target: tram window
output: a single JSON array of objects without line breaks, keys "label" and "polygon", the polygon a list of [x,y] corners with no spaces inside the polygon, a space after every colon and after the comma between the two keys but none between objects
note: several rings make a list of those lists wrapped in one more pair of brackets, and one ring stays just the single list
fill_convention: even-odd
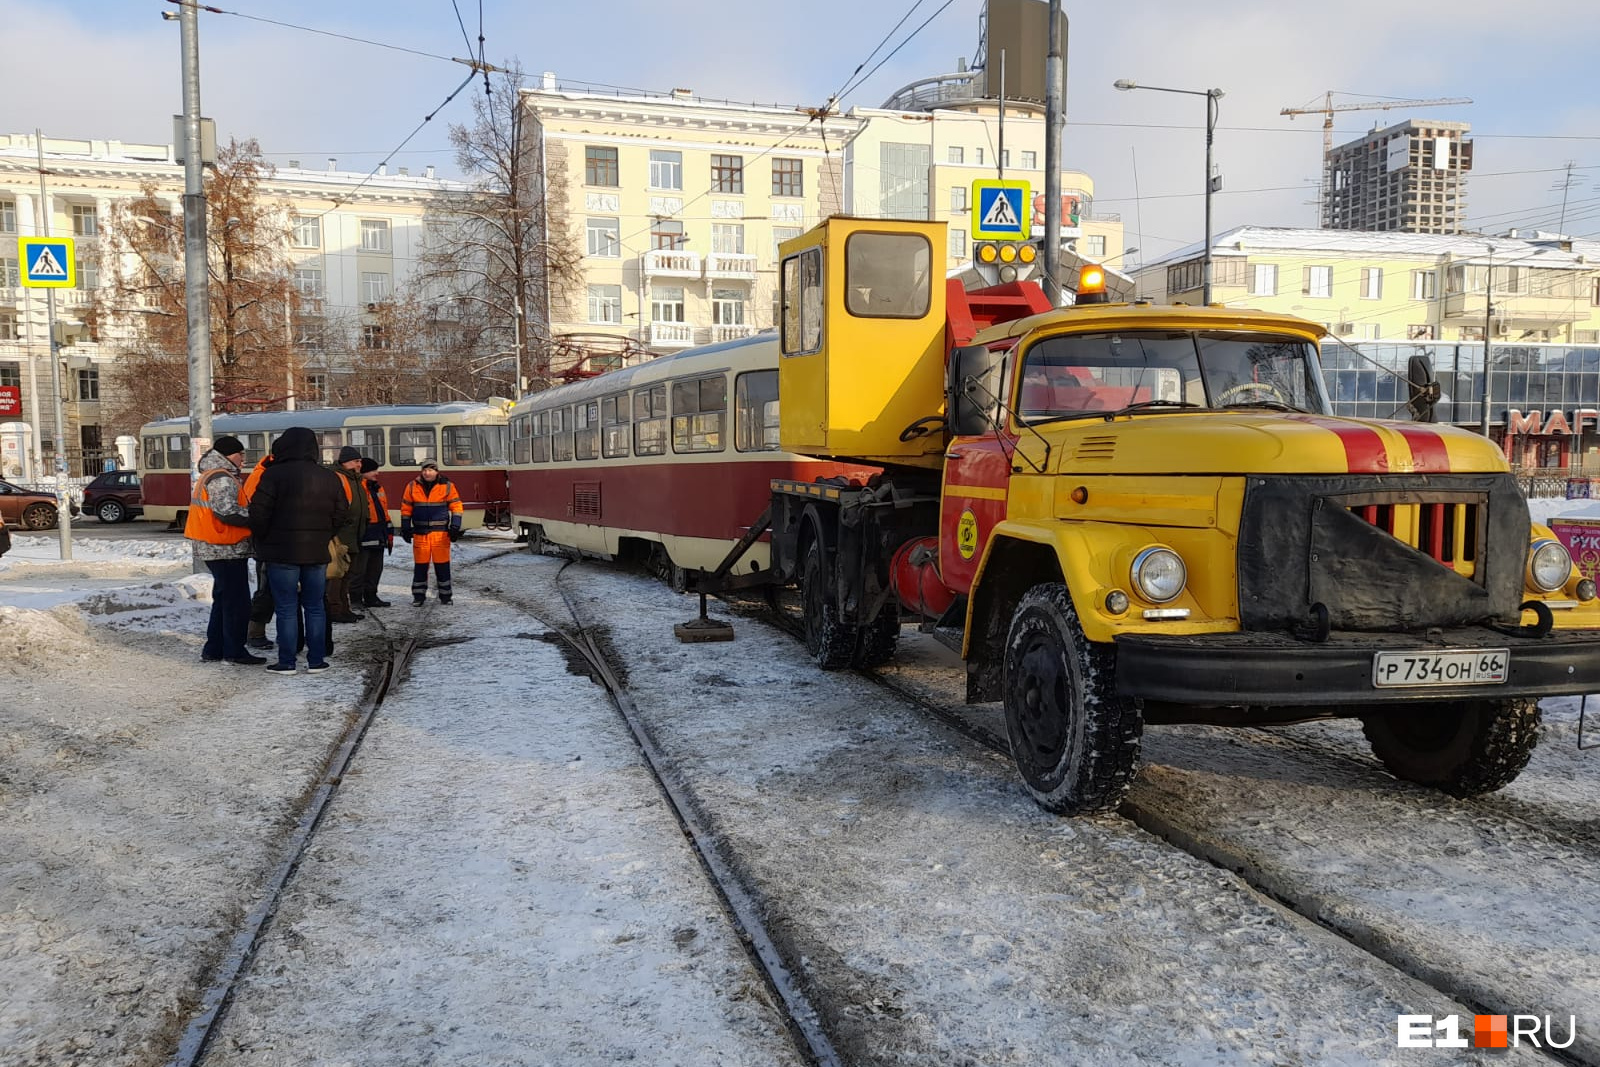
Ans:
[{"label": "tram window", "polygon": [[343,444],[342,431],[335,429],[314,431],[318,442],[322,463],[329,464],[335,463],[340,450]]},{"label": "tram window", "polygon": [[390,466],[415,466],[425,459],[434,458],[437,451],[435,429],[429,425],[428,426],[398,427],[390,431]]},{"label": "tram window", "polygon": [[166,469],[183,470],[190,467],[190,437],[186,435],[167,435],[165,440],[166,446]]},{"label": "tram window", "polygon": [[531,437],[533,420],[532,414],[522,414],[511,419],[509,425],[511,433],[512,453],[512,463],[525,464],[532,462],[532,441]]},{"label": "tram window", "polygon": [[638,456],[662,455],[666,452],[667,408],[667,386],[663,383],[636,391],[633,395],[634,431],[634,453]]},{"label": "tram window", "polygon": [[592,460],[597,458],[599,441],[599,402],[589,402],[576,405],[575,410],[576,421],[575,434],[575,455],[578,460]]},{"label": "tram window", "polygon": [[548,411],[542,411],[531,415],[531,462],[540,463],[548,462],[550,458],[550,451],[549,428],[550,420]]},{"label": "tram window", "polygon": [[476,452],[480,458],[479,462],[486,465],[501,466],[507,462],[507,443],[508,427],[504,425],[474,425],[473,432]]},{"label": "tram window", "polygon": [[931,300],[931,246],[927,238],[921,235],[861,232],[850,235],[846,240],[844,281],[847,309],[851,315],[869,318],[921,318],[928,313]]},{"label": "tram window", "polygon": [[350,445],[358,449],[364,457],[381,459],[385,453],[384,429],[377,427],[359,427],[348,430]]},{"label": "tram window", "polygon": [[604,458],[619,458],[629,456],[630,397],[626,394],[603,398],[601,402],[602,434],[602,454]]},{"label": "tram window", "polygon": [[442,428],[443,447],[442,452],[442,461],[445,466],[471,466],[477,461],[474,451],[472,426],[447,426]]},{"label": "tram window", "polygon": [[725,376],[716,376],[673,383],[672,443],[674,452],[683,453],[723,451],[723,426],[727,405]]},{"label": "tram window", "polygon": [[774,451],[779,448],[779,420],[778,373],[775,369],[741,373],[736,380],[736,422],[735,445],[739,452]]},{"label": "tram window", "polygon": [[782,272],[782,355],[808,355],[820,350],[822,344],[824,304],[821,249],[812,248],[785,259]]},{"label": "tram window", "polygon": [[266,453],[268,445],[268,434],[258,432],[239,435],[245,446],[245,467],[253,467]]},{"label": "tram window", "polygon": [[148,436],[143,438],[143,450],[144,468],[149,469],[164,469],[165,465],[164,458],[163,439],[159,436]]},{"label": "tram window", "polygon": [[551,410],[551,450],[552,460],[558,462],[569,462],[573,460],[574,450],[572,409],[568,406]]}]

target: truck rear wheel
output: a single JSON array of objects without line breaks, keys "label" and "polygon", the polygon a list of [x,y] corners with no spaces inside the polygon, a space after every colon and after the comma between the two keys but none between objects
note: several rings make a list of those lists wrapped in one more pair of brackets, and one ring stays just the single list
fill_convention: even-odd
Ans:
[{"label": "truck rear wheel", "polygon": [[1526,766],[1537,743],[1541,715],[1536,699],[1523,698],[1497,701],[1460,702],[1404,709],[1366,717],[1362,727],[1375,755],[1396,778],[1435,788],[1457,797],[1471,797],[1498,790],[1513,781]]},{"label": "truck rear wheel", "polygon": [[892,660],[896,651],[901,628],[901,621],[898,602],[891,599],[882,606],[877,617],[870,623],[860,629],[859,643],[854,660],[855,667],[873,668],[885,665]]},{"label": "truck rear wheel", "polygon": [[807,548],[801,568],[801,592],[807,649],[823,670],[839,670],[851,666],[858,646],[858,627],[842,622],[832,596],[833,584],[827,570],[824,551],[819,539],[812,539]]},{"label": "truck rear wheel", "polygon": [[1086,640],[1066,586],[1055,582],[1035,587],[1024,596],[1012,619],[1004,654],[1004,702],[1011,753],[1029,791],[1041,806],[1057,814],[1075,815],[1111,811],[1121,802],[1137,772],[1143,714],[1138,702],[1117,695],[1114,650]]}]

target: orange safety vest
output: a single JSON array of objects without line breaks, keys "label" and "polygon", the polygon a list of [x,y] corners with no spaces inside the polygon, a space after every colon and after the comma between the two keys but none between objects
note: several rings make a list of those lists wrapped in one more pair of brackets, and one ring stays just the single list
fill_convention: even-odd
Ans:
[{"label": "orange safety vest", "polygon": [[193,489],[184,532],[186,538],[216,545],[229,545],[236,544],[248,538],[251,532],[248,528],[226,524],[217,519],[210,506],[208,485],[215,476],[237,477],[234,472],[224,469],[215,469],[206,472],[196,481]]},{"label": "orange safety vest", "polygon": [[376,525],[383,521],[382,516],[387,514],[388,509],[386,493],[382,486],[375,484],[376,496],[363,485],[368,501],[368,523]]},{"label": "orange safety vest", "polygon": [[252,471],[246,478],[238,495],[238,502],[241,507],[247,507],[272,457],[269,453],[259,460]]}]

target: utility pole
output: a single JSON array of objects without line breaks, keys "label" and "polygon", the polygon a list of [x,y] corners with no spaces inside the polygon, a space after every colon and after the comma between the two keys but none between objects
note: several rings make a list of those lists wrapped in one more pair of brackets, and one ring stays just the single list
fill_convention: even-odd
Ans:
[{"label": "utility pole", "polygon": [[1049,294],[1055,305],[1063,304],[1060,279],[1062,206],[1061,201],[1061,155],[1065,116],[1065,57],[1063,52],[1068,34],[1068,22],[1062,11],[1061,0],[1050,0],[1048,29],[1049,39],[1046,65],[1045,208],[1044,272],[1053,291]]},{"label": "utility pole", "polygon": [[1489,259],[1486,271],[1484,335],[1484,367],[1481,398],[1480,433],[1487,439],[1490,434],[1490,402],[1491,350],[1493,257],[1495,249],[1493,245],[1488,246]]},{"label": "utility pole", "polygon": [[[72,560],[71,536],[70,495],[66,484],[68,467],[66,459],[61,375],[56,332],[55,289],[46,290],[49,366],[54,402],[54,435],[55,485],[57,501],[57,521],[61,560]],[[50,237],[50,211],[41,131],[36,128],[36,148],[39,177],[42,227],[40,237]]]},{"label": "utility pole", "polygon": [[1004,171],[1006,155],[1005,144],[1005,126],[1006,98],[1005,94],[1006,62],[1005,50],[1001,49],[1000,54],[998,128],[998,145],[996,162],[997,168],[997,179],[1004,180]]},{"label": "utility pole", "polygon": [[181,50],[185,185],[184,203],[185,230],[185,278],[189,403],[192,479],[200,457],[211,448],[212,438],[212,374],[209,321],[209,275],[207,257],[206,201],[203,184],[203,173],[198,42],[198,10],[195,0],[180,0],[179,9]]}]

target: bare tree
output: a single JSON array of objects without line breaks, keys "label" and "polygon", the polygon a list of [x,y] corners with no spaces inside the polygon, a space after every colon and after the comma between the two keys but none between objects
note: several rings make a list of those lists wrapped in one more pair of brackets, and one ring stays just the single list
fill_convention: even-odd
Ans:
[{"label": "bare tree", "polygon": [[[256,409],[281,404],[295,356],[291,329],[296,300],[287,254],[287,219],[278,207],[262,199],[260,185],[274,173],[254,140],[229,142],[206,175],[212,349],[216,406],[219,411]],[[111,423],[120,430],[134,429],[149,419],[185,413],[187,409],[186,319],[184,290],[183,223],[153,185],[146,185],[138,198],[115,205],[98,253],[102,282],[93,311],[96,328],[117,327],[130,339],[112,369]]]},{"label": "bare tree", "polygon": [[448,316],[462,325],[461,339],[471,338],[479,362],[503,356],[502,378],[513,378],[513,362],[520,355],[521,370],[537,390],[551,382],[551,303],[565,299],[581,280],[581,251],[559,211],[565,203],[565,172],[542,174],[540,146],[524,127],[520,89],[524,81],[520,66],[513,61],[496,79],[493,93],[476,99],[473,123],[451,127],[450,138],[471,188],[441,196],[429,213],[430,240],[419,266],[419,277],[454,308]]}]

